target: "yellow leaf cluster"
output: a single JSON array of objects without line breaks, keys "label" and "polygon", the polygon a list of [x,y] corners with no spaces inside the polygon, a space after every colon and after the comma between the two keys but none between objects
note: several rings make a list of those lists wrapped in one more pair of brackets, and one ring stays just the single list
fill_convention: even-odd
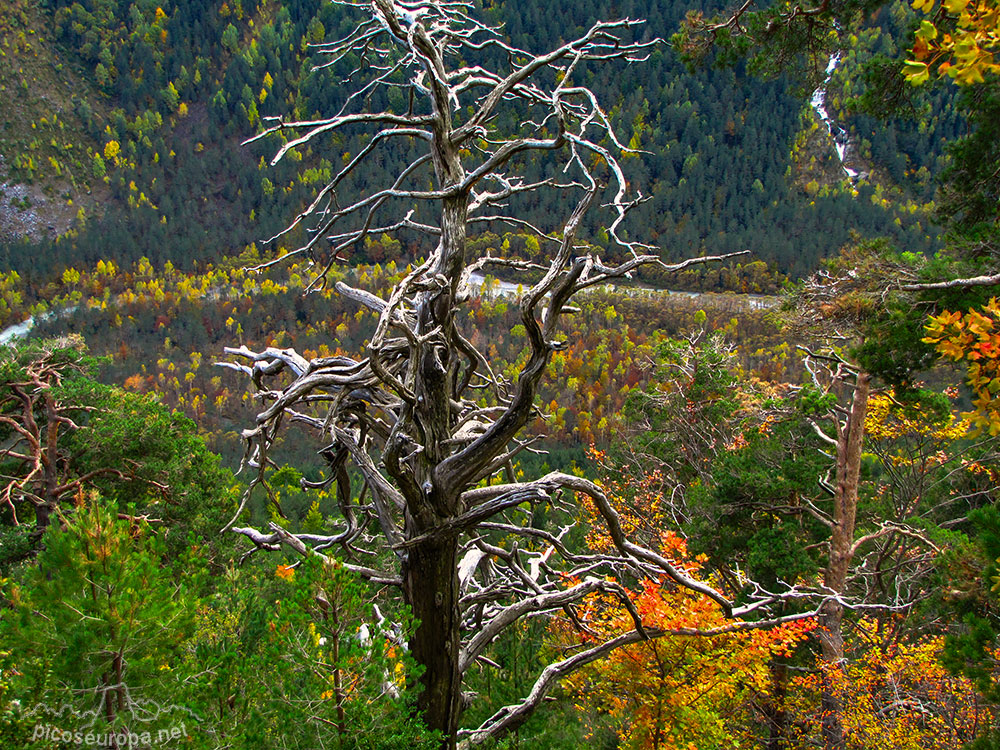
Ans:
[{"label": "yellow leaf cluster", "polygon": [[931,17],[935,22],[924,19],[916,33],[912,53],[913,58],[905,63],[904,74],[911,83],[918,85],[928,80],[933,70],[938,75],[946,75],[961,86],[984,82],[984,75],[1000,73],[997,55],[1000,51],[1000,4],[995,0],[914,0],[913,7]]},{"label": "yellow leaf cluster", "polygon": [[925,329],[927,334],[923,341],[934,345],[941,356],[957,361],[964,361],[967,367],[968,381],[975,394],[973,404],[976,410],[964,415],[971,423],[973,436],[985,431],[992,435],[1000,434],[1000,305],[994,297],[980,310],[971,310],[965,314],[947,311],[931,317]]},{"label": "yellow leaf cluster", "polygon": [[969,420],[957,419],[952,413],[943,419],[939,419],[925,411],[902,405],[896,400],[894,389],[888,391],[871,397],[865,420],[865,432],[869,439],[880,441],[892,441],[908,437],[916,437],[923,438],[925,443],[935,445],[945,445],[966,436],[970,429]]},{"label": "yellow leaf cluster", "polygon": [[[797,680],[800,690],[818,690],[821,680],[828,680],[841,704],[846,745],[851,748],[879,748],[883,750],[958,750],[976,734],[978,724],[985,719],[975,687],[970,680],[952,675],[940,662],[944,641],[939,635],[911,644],[896,642],[893,623],[863,620],[858,625],[852,640],[852,658],[842,667],[821,662],[819,673]],[[811,719],[818,725],[822,717],[815,716]]]}]

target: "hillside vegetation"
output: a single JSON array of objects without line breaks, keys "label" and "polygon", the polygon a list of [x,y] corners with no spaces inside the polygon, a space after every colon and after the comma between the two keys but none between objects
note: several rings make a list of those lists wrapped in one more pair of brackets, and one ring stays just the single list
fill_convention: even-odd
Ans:
[{"label": "hillside vegetation", "polygon": [[[350,134],[334,140],[331,151],[305,148],[300,161],[271,169],[268,141],[243,148],[238,143],[259,128],[264,117],[285,113],[307,118],[332,109],[342,100],[348,64],[313,70],[322,60],[315,45],[344,34],[349,26],[338,6],[311,0],[282,3],[175,2],[158,4],[19,0],[2,22],[3,87],[13,95],[0,131],[0,153],[7,172],[8,231],[0,245],[5,267],[42,283],[72,264],[91,267],[102,259],[127,264],[147,256],[158,269],[167,260],[184,269],[242,252],[250,244],[273,236],[314,191],[335,162],[358,152],[363,144]],[[636,211],[648,237],[674,259],[740,249],[796,278],[848,241],[851,232],[889,234],[914,251],[933,248],[936,231],[927,214],[943,140],[953,136],[958,122],[946,96],[930,104],[934,116],[877,126],[843,110],[853,93],[842,83],[859,62],[893,44],[877,25],[850,53],[831,85],[830,105],[872,175],[853,186],[839,168],[836,153],[804,97],[789,96],[785,82],[763,83],[737,70],[687,70],[668,47],[656,49],[647,65],[630,67],[622,78],[599,75],[586,81],[609,106],[612,119],[632,146],[648,152],[625,163],[631,181],[649,187],[651,200]],[[484,11],[488,19],[505,23],[511,41],[529,50],[542,48],[611,11],[601,3],[494,3]],[[645,6],[626,2],[615,7],[618,14],[647,18],[641,37],[670,37],[689,8],[681,4]],[[903,4],[879,10],[886,29],[895,34],[910,18]],[[528,221],[542,216],[554,207],[543,202],[521,207]],[[403,253],[410,259],[422,254],[415,236]],[[47,222],[25,202],[45,202]],[[603,243],[598,227],[591,227],[593,242]],[[391,158],[383,166],[387,173],[397,166]]]},{"label": "hillside vegetation", "polygon": [[[990,54],[948,47],[958,26],[1000,56],[994,0],[783,3],[729,9],[627,0],[344,0],[8,0],[0,18],[0,748],[25,750],[67,747],[334,750],[578,750],[994,750],[1000,746],[1000,301],[1000,89]],[[324,126],[285,152],[289,140],[341,108],[366,114]],[[821,82],[836,138],[808,99]],[[908,67],[941,86],[906,84],[901,58]],[[961,94],[947,80],[951,55],[963,72]],[[535,69],[532,54],[574,43]],[[313,216],[299,214],[321,194],[334,196]],[[710,65],[687,67],[701,42]],[[393,147],[367,150],[385,127]],[[298,123],[254,138],[280,117]],[[591,26],[606,15],[647,19]]]}]

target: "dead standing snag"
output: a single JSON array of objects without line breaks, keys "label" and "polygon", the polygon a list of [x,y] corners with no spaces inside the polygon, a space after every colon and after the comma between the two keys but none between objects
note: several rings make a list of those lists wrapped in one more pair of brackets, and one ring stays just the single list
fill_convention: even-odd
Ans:
[{"label": "dead standing snag", "polygon": [[[558,610],[575,619],[574,604],[597,590],[625,594],[607,578],[664,577],[709,596],[732,616],[762,611],[776,597],[766,593],[737,609],[720,593],[695,580],[658,553],[631,543],[620,530],[617,515],[599,487],[580,478],[554,472],[536,480],[483,486],[484,481],[503,471],[527,443],[518,436],[533,415],[537,388],[552,353],[562,347],[556,328],[575,292],[621,277],[647,262],[672,269],[729,255],[664,265],[654,247],[625,238],[622,222],[642,196],[632,194],[614,154],[624,150],[593,93],[574,83],[574,73],[587,64],[629,64],[641,60],[655,42],[630,42],[637,20],[601,22],[547,54],[535,55],[509,46],[497,32],[467,15],[472,6],[465,2],[337,2],[367,17],[347,38],[322,46],[334,62],[353,56],[363,62],[351,77],[355,89],[336,116],[310,121],[272,120],[265,133],[293,133],[273,160],[323,134],[360,127],[371,129],[369,145],[346,163],[291,225],[307,227],[308,240],[295,252],[326,264],[373,233],[421,232],[436,242],[427,259],[405,276],[385,299],[339,281],[337,292],[378,315],[375,332],[361,355],[306,359],[290,349],[227,349],[237,360],[227,365],[250,375],[266,406],[246,432],[246,465],[258,470],[253,486],[264,482],[269,450],[283,426],[306,427],[321,434],[328,486],[335,486],[344,526],[332,535],[293,535],[281,529],[234,528],[264,549],[287,545],[304,555],[337,546],[351,566],[369,579],[398,585],[419,624],[409,646],[424,670],[419,707],[428,726],[442,731],[450,747],[458,740],[464,674],[475,664],[490,664],[483,651],[520,619]],[[535,269],[542,277],[518,299],[526,355],[513,381],[495,375],[487,359],[461,331],[460,312],[471,296],[469,275],[492,264]],[[616,551],[599,555],[567,549],[562,534],[531,528],[529,510],[543,506],[572,523],[577,494],[589,495],[610,531]],[[464,736],[473,745],[519,726],[559,676],[620,645],[649,636],[636,615],[634,633],[545,669],[528,697]],[[361,195],[341,195],[341,188],[372,154],[400,139],[426,147],[390,184]],[[494,225],[535,233],[544,251],[528,261],[469,256],[467,230]],[[523,193],[561,190],[575,206],[561,226],[537,228],[513,214],[509,202]],[[600,202],[609,215],[607,232],[626,260],[609,265],[577,237],[586,212]],[[532,183],[506,171],[516,156],[549,150],[562,158],[557,174]],[[399,88],[407,95],[405,111],[363,109],[379,88]],[[500,132],[496,114],[512,106],[523,121],[514,133]],[[358,551],[387,548],[393,552],[382,571]],[[500,74],[473,60],[505,57],[508,71]],[[348,465],[362,478],[361,487],[352,489]],[[313,284],[326,284],[327,264]]]}]

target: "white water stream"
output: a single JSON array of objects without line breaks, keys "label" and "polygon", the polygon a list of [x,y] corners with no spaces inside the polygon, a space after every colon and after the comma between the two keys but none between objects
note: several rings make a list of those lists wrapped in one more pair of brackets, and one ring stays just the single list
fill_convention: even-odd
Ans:
[{"label": "white water stream", "polygon": [[28,335],[38,321],[45,321],[57,316],[60,317],[65,317],[70,315],[77,310],[78,306],[74,305],[57,311],[52,311],[45,313],[38,317],[32,316],[24,321],[8,326],[0,331],[0,346],[10,344],[13,340],[23,338]]},{"label": "white water stream", "polygon": [[[485,288],[486,277],[479,273],[472,273],[469,278],[470,286],[480,294],[486,294],[496,296],[514,296],[526,286],[504,281],[490,277],[489,287]],[[615,292],[632,295],[645,294],[655,294],[679,296],[691,299],[699,299],[710,295],[718,297],[723,296],[710,293],[658,289],[632,286],[623,286],[607,283],[605,287]],[[774,306],[778,301],[777,297],[764,295],[750,294],[732,294],[736,299],[745,303],[749,309],[759,310]]]},{"label": "white water stream", "polygon": [[849,144],[849,137],[846,131],[835,122],[826,109],[826,97],[828,85],[841,58],[841,54],[837,52],[831,56],[826,69],[826,76],[822,84],[814,91],[810,102],[813,109],[819,116],[833,139],[837,154],[843,169],[852,182],[858,178],[859,172],[846,166],[844,162]]}]

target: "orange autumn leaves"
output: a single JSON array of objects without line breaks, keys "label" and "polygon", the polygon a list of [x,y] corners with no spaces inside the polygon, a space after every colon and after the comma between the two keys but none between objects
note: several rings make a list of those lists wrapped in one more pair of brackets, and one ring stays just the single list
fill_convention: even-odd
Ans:
[{"label": "orange autumn leaves", "polygon": [[[818,626],[812,617],[765,629],[740,629],[710,600],[664,579],[636,581],[627,586],[631,602],[647,628],[667,635],[618,649],[564,681],[563,687],[596,742],[611,727],[621,747],[637,750],[729,750],[761,746],[768,738],[768,722],[781,715],[782,735],[788,748],[812,747],[821,741],[821,686],[826,679],[839,700],[848,750],[957,750],[972,738],[989,716],[971,681],[951,675],[940,663],[943,637],[907,638],[903,620],[895,614],[861,619],[846,630],[848,657],[843,665],[828,665],[817,656],[813,634]],[[704,557],[691,555],[683,538],[649,520],[663,513],[656,499],[657,479],[636,482],[632,493],[615,493],[613,501],[627,526],[655,544],[659,552],[692,577],[712,582]],[[550,646],[562,652],[603,641],[634,629],[633,617],[613,594],[594,594],[576,612],[589,632],[582,632],[567,617],[550,631]],[[588,540],[594,550],[610,552],[610,542],[592,522]],[[696,630],[709,635],[691,635]]]},{"label": "orange autumn leaves", "polygon": [[[581,712],[596,723],[611,718],[623,747],[685,750],[689,748],[738,747],[740,715],[755,700],[770,693],[772,680],[769,664],[773,659],[788,657],[816,626],[812,619],[801,619],[773,629],[722,633],[712,636],[669,635],[616,650],[606,659],[572,676],[563,685]],[[715,603],[689,590],[676,587],[665,580],[643,580],[631,591],[631,599],[647,628],[665,631],[710,630],[731,625]],[[596,595],[587,600],[579,614],[592,632],[583,639],[595,642],[632,629],[632,617],[612,596]],[[669,531],[661,534],[660,552],[692,575],[700,573],[703,560],[689,555],[684,539]],[[555,640],[569,643],[576,635],[568,622],[562,622]]]},{"label": "orange autumn leaves", "polygon": [[934,345],[940,355],[957,362],[964,361],[967,368],[968,382],[975,394],[973,404],[975,411],[963,415],[972,425],[973,435],[985,432],[992,436],[1000,433],[1000,305],[995,297],[979,310],[970,310],[966,314],[946,311],[931,318],[925,329],[926,335],[923,341]]}]

